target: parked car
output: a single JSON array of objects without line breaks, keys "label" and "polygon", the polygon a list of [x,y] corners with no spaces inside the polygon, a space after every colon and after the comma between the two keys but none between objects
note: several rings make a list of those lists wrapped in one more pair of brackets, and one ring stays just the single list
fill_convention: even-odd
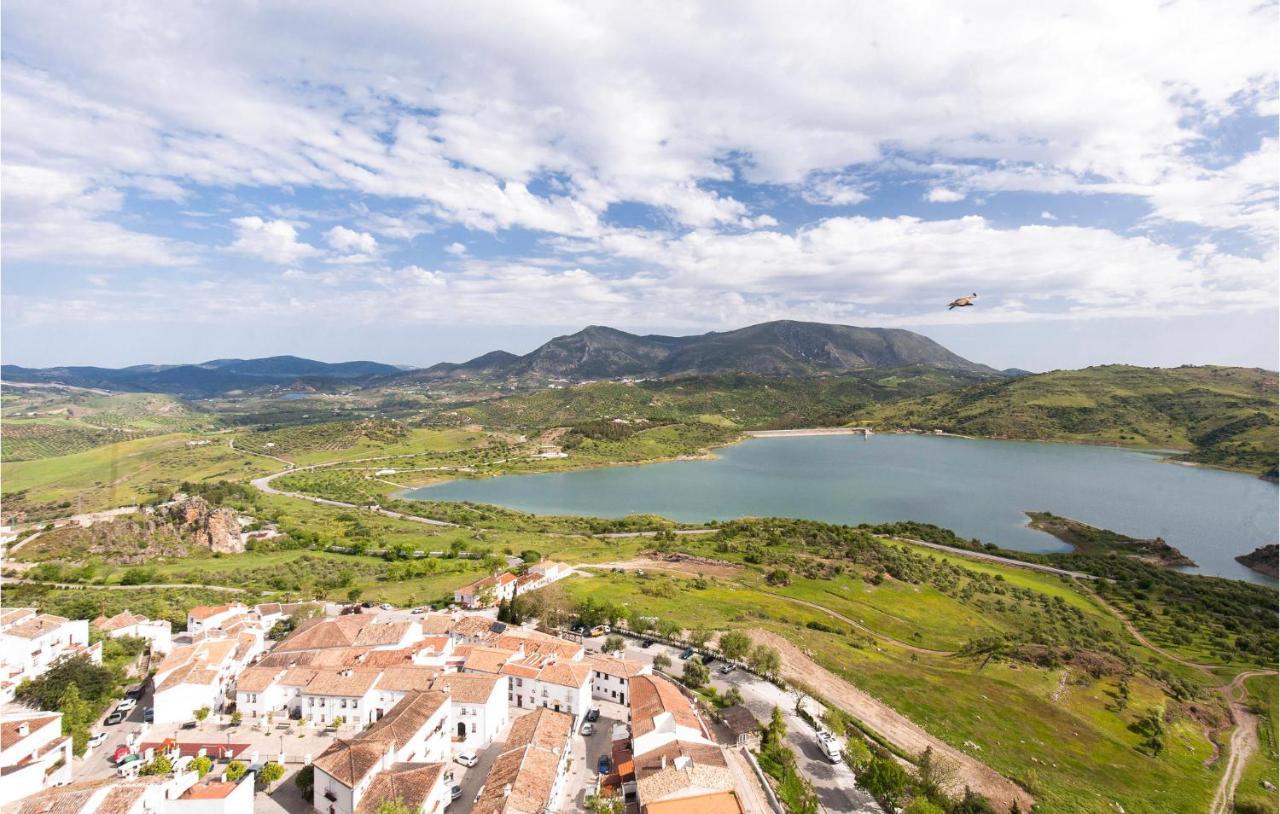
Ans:
[{"label": "parked car", "polygon": [[181,724],[181,729],[185,730],[196,729],[198,726],[198,721],[194,720],[189,720]]},{"label": "parked car", "polygon": [[731,673],[736,669],[736,665],[731,663],[727,663],[719,669],[719,673],[723,675],[727,675]]},{"label": "parked car", "polygon": [[478,757],[473,753],[462,753],[455,757],[456,762],[468,768],[473,767],[478,763]]},{"label": "parked car", "polygon": [[105,720],[105,725],[115,725],[121,723],[125,717],[125,713],[116,708]]},{"label": "parked car", "polygon": [[694,650],[691,648],[687,648],[680,654],[679,658],[682,660],[687,660],[691,658],[694,654]]},{"label": "parked car", "polygon": [[597,722],[601,714],[599,707],[591,707],[585,716],[587,721],[592,722]]},{"label": "parked car", "polygon": [[131,751],[128,746],[120,745],[115,750],[112,755],[111,762],[118,765]]},{"label": "parked car", "polygon": [[422,607],[417,607],[419,608],[415,608],[410,612],[415,615],[422,614],[426,613],[426,608]]},{"label": "parked car", "polygon": [[595,730],[594,724],[589,721],[584,722],[581,728],[581,734],[585,736],[589,736],[594,734]]},{"label": "parked car", "polygon": [[116,710],[127,712],[133,710],[137,705],[137,699],[130,697],[126,697],[116,706]]},{"label": "parked car", "polygon": [[462,796],[462,787],[459,785],[452,785],[450,792],[450,800],[456,800]]},{"label": "parked car", "polygon": [[654,644],[654,640],[642,640],[641,647],[646,649],[652,647]]},{"label": "parked car", "polygon": [[609,756],[603,754],[599,756],[597,766],[598,773],[604,775],[609,773],[611,769],[611,761]]},{"label": "parked car", "polygon": [[392,610],[393,606],[388,603],[384,603],[380,606],[382,610]]},{"label": "parked car", "polygon": [[704,655],[700,658],[704,666],[709,666],[718,660],[716,657],[712,655]]},{"label": "parked car", "polygon": [[835,764],[839,764],[843,759],[839,742],[832,733],[825,731],[818,732],[818,739],[820,747],[830,763]]},{"label": "parked car", "polygon": [[107,732],[98,732],[93,734],[92,734],[88,740],[88,747],[97,747],[106,741],[108,737]]},{"label": "parked car", "polygon": [[143,714],[144,722],[149,723],[154,723],[154,713],[155,715],[154,707],[145,707]]}]

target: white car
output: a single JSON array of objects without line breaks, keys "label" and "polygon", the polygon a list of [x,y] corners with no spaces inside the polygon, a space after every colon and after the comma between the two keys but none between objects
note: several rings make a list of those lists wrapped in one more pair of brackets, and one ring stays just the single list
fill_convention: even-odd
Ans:
[{"label": "white car", "polygon": [[581,728],[581,734],[585,736],[589,736],[594,734],[595,728],[593,723],[589,722],[585,722]]},{"label": "white car", "polygon": [[133,710],[137,705],[137,700],[131,697],[126,697],[116,705],[116,710],[127,712]]},{"label": "white car", "polygon": [[468,768],[473,767],[478,763],[478,757],[473,753],[462,753],[455,757],[456,762]]},{"label": "white car", "polygon": [[97,747],[106,741],[108,737],[107,732],[99,732],[92,735],[88,740],[88,747]]}]

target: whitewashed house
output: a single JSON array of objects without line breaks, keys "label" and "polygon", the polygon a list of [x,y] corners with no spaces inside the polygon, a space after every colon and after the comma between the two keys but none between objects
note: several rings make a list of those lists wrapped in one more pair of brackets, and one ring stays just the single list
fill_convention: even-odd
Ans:
[{"label": "whitewashed house", "polygon": [[0,613],[0,694],[3,701],[12,700],[13,689],[23,680],[35,678],[42,674],[55,662],[65,657],[86,654],[97,663],[101,662],[101,645],[89,646],[89,622],[85,620],[71,620],[55,615],[38,613],[32,608],[13,608]]},{"label": "whitewashed house", "polygon": [[127,609],[110,618],[101,616],[93,620],[92,625],[103,635],[110,638],[121,638],[130,637],[143,639],[147,641],[153,654],[164,655],[172,651],[172,624],[166,620],[151,620]]},{"label": "whitewashed house", "polygon": [[636,676],[652,674],[652,667],[650,663],[613,656],[588,656],[584,661],[592,669],[592,698],[611,701],[623,705],[628,704],[630,680]]},{"label": "whitewashed house", "polygon": [[448,727],[456,751],[472,751],[484,748],[491,744],[499,731],[509,722],[508,693],[508,676],[502,675],[467,674],[451,673],[439,676],[433,683],[433,688],[444,690],[449,694],[452,706]]},{"label": "whitewashed house", "polygon": [[69,783],[71,779],[72,757],[72,739],[62,734],[62,713],[24,713],[0,716],[0,805],[7,805],[40,792],[44,789]]}]

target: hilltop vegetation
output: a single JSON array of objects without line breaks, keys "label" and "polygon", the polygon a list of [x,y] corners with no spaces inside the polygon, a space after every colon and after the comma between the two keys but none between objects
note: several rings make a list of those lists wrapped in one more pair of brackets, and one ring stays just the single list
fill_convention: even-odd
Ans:
[{"label": "hilltop vegetation", "polygon": [[1218,367],[1143,368],[1117,365],[1056,372],[984,383],[903,402],[876,406],[859,412],[857,419],[888,429],[934,429],[981,437],[1107,443],[1184,451],[1181,460],[1275,476],[1277,461],[1277,373],[1258,369]]}]

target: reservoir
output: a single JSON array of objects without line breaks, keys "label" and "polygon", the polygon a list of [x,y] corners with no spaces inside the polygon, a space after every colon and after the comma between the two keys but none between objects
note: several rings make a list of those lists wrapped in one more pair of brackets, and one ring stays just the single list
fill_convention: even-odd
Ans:
[{"label": "reservoir", "polygon": [[452,481],[406,492],[403,497],[496,504],[534,513],[619,517],[635,513],[653,513],[686,523],[769,515],[851,524],[913,520],[931,523],[1008,548],[1040,552],[1066,550],[1056,538],[1027,527],[1024,512],[1043,510],[1141,538],[1161,537],[1198,563],[1195,572],[1271,584],[1275,582],[1236,563],[1233,557],[1278,540],[1277,486],[1250,475],[1164,463],[1157,454],[1093,446],[904,435],[876,435],[864,440],[858,436],[819,436],[754,439],[718,450],[713,459]]}]

